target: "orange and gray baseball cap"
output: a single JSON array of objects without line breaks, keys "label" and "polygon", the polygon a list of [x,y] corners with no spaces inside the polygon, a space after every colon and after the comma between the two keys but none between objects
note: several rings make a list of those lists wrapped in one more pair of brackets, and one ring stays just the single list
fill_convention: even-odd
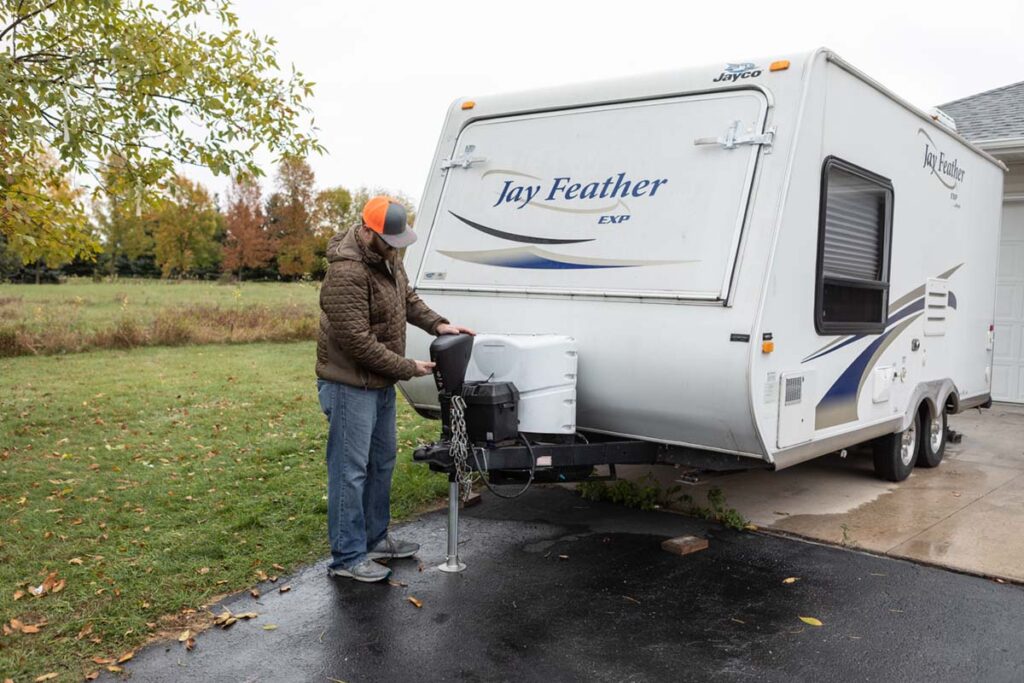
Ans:
[{"label": "orange and gray baseball cap", "polygon": [[383,239],[390,246],[396,248],[406,247],[416,242],[417,236],[407,224],[407,214],[405,209],[400,203],[386,196],[375,196],[368,201],[363,209],[362,218],[364,224]]}]

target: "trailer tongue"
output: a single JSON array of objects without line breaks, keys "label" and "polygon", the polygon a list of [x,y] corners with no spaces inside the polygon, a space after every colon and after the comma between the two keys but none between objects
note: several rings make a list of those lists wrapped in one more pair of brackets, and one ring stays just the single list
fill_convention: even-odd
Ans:
[{"label": "trailer tongue", "polygon": [[[437,338],[430,346],[430,358],[435,364],[434,378],[438,393],[442,424],[440,441],[415,449],[413,460],[428,464],[432,470],[449,474],[448,540],[446,561],[438,568],[449,573],[466,569],[458,554],[458,510],[460,500],[467,498],[475,477],[480,477],[489,490],[499,497],[516,498],[534,483],[565,483],[593,479],[595,466],[607,465],[612,479],[617,464],[654,464],[659,462],[689,465],[695,469],[732,470],[759,466],[757,460],[708,454],[691,449],[638,440],[610,438],[597,434],[586,437],[576,431],[575,416],[576,349],[572,338],[556,335],[479,335],[450,335]],[[497,491],[493,485],[517,485],[513,493]]]}]

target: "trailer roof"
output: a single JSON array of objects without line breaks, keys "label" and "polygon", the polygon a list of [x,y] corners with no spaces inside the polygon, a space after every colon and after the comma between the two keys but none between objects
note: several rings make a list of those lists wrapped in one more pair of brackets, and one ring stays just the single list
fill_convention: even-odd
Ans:
[{"label": "trailer roof", "polygon": [[[744,79],[743,73],[768,71],[769,65],[780,60],[788,60],[791,65],[773,76],[800,71],[805,79],[815,60],[823,58],[835,64],[939,130],[953,137],[976,153],[1005,171],[1005,165],[959,133],[937,123],[931,115],[895,93],[827,48],[822,47],[815,50],[793,53],[779,53],[766,58],[692,67],[619,78],[584,82],[524,91],[488,95],[478,98],[459,98],[451,107],[457,112],[464,103],[474,102],[475,111],[461,111],[467,120],[476,118],[572,107],[586,104],[603,103],[690,93],[710,92],[746,86],[759,89],[774,105],[772,82],[766,79]],[[728,74],[738,74],[735,78],[718,79]]]}]

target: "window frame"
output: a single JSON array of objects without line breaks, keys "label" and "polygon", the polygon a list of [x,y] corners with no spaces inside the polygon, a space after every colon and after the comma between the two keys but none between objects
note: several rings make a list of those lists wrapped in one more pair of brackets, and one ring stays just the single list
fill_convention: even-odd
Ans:
[{"label": "window frame", "polygon": [[[817,256],[814,307],[814,321],[816,332],[821,336],[841,334],[877,334],[883,332],[887,326],[890,282],[892,228],[894,201],[894,188],[891,180],[838,157],[830,155],[823,162],[821,176],[819,208]],[[886,193],[885,217],[881,239],[882,251],[881,280],[872,280],[838,277],[824,277],[824,253],[829,174],[834,168],[858,177],[882,188]],[[852,285],[857,287],[882,291],[882,320],[877,322],[860,322],[828,321],[823,319],[824,290],[826,284]]]}]

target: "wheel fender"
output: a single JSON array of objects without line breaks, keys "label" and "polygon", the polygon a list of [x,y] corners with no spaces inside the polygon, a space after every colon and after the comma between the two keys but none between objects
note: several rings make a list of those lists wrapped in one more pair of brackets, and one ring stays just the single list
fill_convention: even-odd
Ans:
[{"label": "wheel fender", "polygon": [[946,378],[920,383],[916,386],[907,403],[907,408],[902,420],[900,430],[903,431],[907,429],[920,410],[921,404],[927,404],[931,415],[938,415],[938,408],[945,406],[945,402],[952,395],[956,396],[956,389],[951,379]]}]

